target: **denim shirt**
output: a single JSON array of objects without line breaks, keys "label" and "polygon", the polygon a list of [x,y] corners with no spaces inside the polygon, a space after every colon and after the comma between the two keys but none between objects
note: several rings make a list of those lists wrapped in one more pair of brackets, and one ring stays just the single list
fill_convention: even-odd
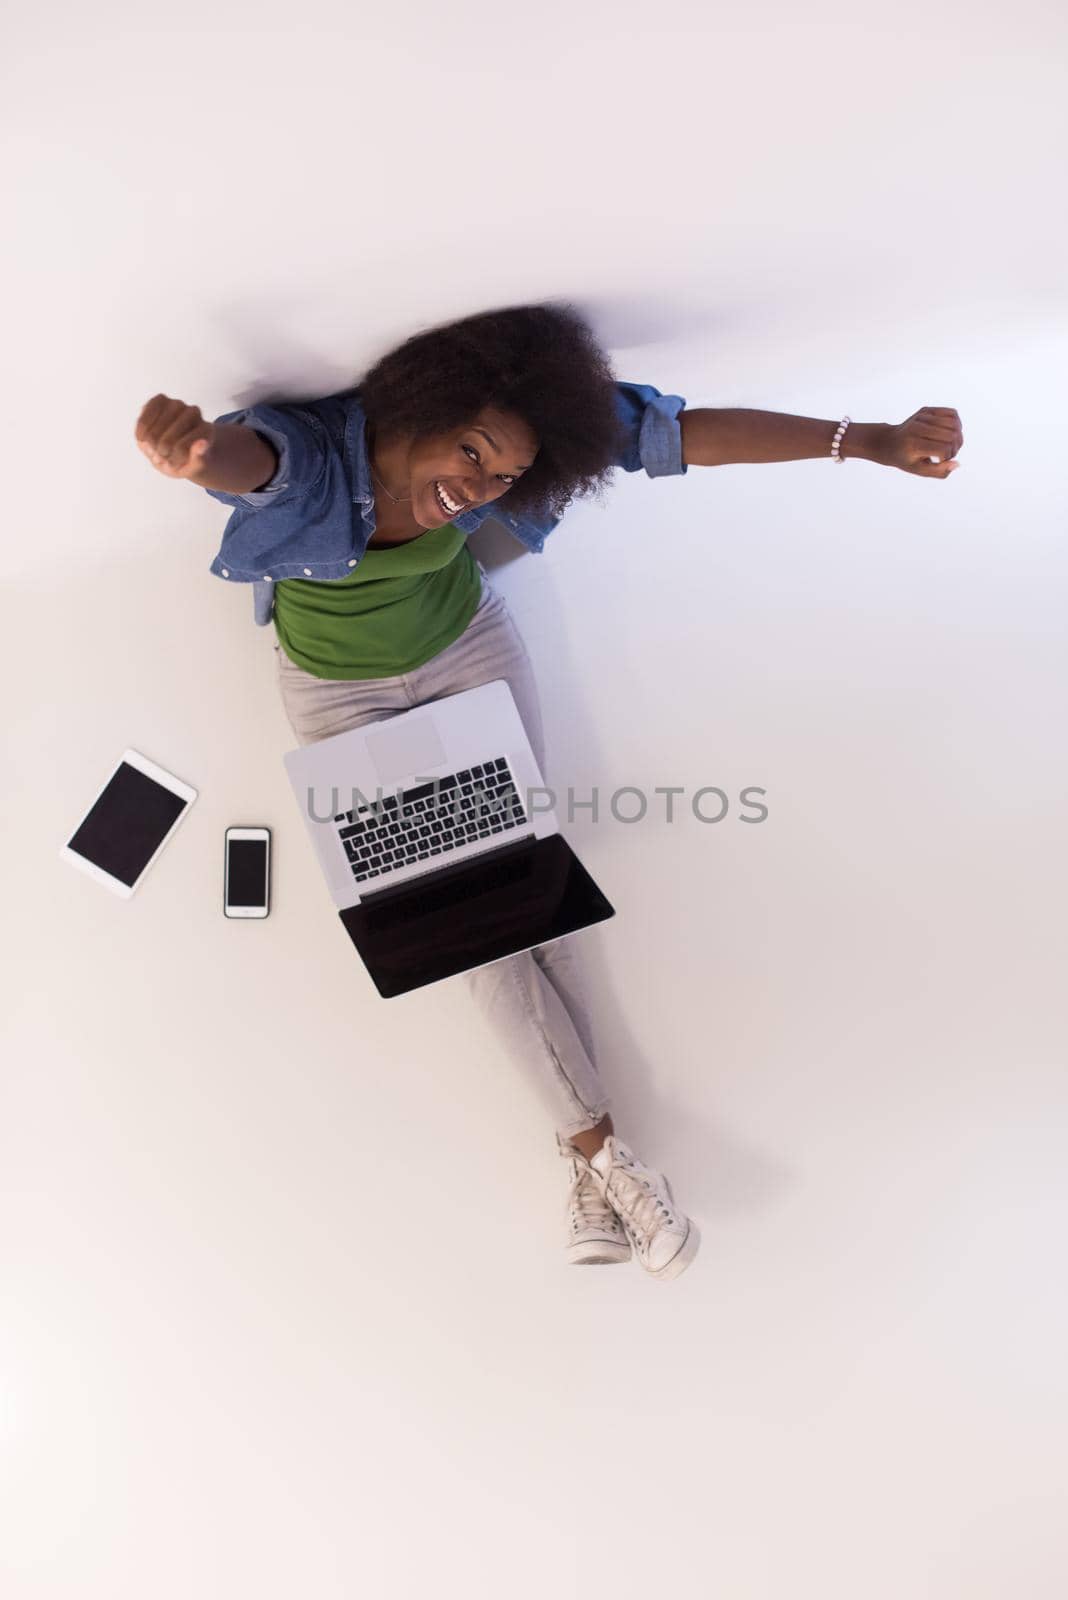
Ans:
[{"label": "denim shirt", "polygon": [[[320,399],[292,403],[261,403],[214,418],[216,424],[245,424],[264,436],[274,447],[280,460],[272,478],[260,490],[242,495],[206,488],[206,494],[233,508],[210,572],[227,581],[253,584],[255,623],[266,626],[273,616],[274,582],[283,579],[335,580],[346,577],[360,561],[375,531],[374,495],[365,434],[366,417],[356,388]],[[650,477],[685,474],[678,414],[687,402],[679,395],[665,395],[650,385],[621,382],[616,384],[618,413],[626,428],[624,445],[615,463],[629,473],[643,468]],[[539,552],[560,518],[511,515],[505,496],[453,518],[460,529],[471,534],[492,515],[532,552]]]}]

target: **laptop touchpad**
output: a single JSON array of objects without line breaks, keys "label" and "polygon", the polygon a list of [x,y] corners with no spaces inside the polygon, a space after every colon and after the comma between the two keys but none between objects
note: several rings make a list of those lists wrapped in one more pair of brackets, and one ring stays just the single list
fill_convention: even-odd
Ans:
[{"label": "laptop touchpad", "polygon": [[396,729],[386,729],[366,736],[366,746],[374,762],[379,778],[385,782],[404,778],[410,775],[423,775],[446,762],[447,754],[431,717],[413,720]]}]

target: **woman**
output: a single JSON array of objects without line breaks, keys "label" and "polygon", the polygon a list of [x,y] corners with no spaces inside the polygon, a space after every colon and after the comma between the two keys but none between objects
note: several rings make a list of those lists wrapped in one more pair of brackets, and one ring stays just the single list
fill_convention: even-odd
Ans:
[{"label": "woman", "polygon": [[[355,388],[319,400],[281,405],[260,404],[205,421],[198,408],[160,394],[144,405],[134,433],[141,450],[165,476],[190,480],[233,509],[211,571],[224,580],[253,583],[257,623],[275,622],[279,685],[288,718],[300,743],[315,741],[498,678],[507,680],[546,782],[541,713],[528,655],[507,609],[466,546],[466,538],[493,511],[530,550],[538,551],[575,496],[598,492],[615,466],[656,476],[685,473],[689,464],[858,456],[927,475],[947,477],[962,441],[956,411],[926,407],[899,428],[740,411],[683,411],[685,400],[645,385],[617,382],[587,323],[569,306],[534,305],[483,313],[416,335],[380,360]],[[598,1071],[574,935],[464,975],[509,1052],[525,1066],[556,1123],[557,1147],[568,1163],[567,1258],[574,1264],[614,1263],[635,1256],[650,1275],[669,1280],[685,1269],[698,1249],[698,1229],[674,1202],[669,1183],[614,1134],[609,1096]]]}]

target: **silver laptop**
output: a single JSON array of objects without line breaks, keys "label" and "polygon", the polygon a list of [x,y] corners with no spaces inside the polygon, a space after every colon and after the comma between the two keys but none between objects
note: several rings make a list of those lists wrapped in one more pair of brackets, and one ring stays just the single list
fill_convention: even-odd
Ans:
[{"label": "silver laptop", "polygon": [[523,951],[610,918],[615,911],[563,838],[508,684],[497,680],[286,753],[284,763],[315,851],[343,925],[381,996],[390,998]]}]

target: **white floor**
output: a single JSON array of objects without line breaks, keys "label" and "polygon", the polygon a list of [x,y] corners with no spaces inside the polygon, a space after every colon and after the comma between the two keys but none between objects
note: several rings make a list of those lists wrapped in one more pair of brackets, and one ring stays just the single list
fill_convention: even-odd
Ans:
[{"label": "white floor", "polygon": [[[566,1596],[747,1600],[1060,1600],[1068,1580],[1064,1491],[1065,907],[1066,710],[1063,225],[1037,203],[1058,130],[1040,90],[1065,33],[1049,12],[1029,5],[1014,53],[982,17],[967,36],[906,7],[904,46],[836,21],[795,36],[787,11],[748,34],[696,7],[655,34],[637,9],[626,41],[583,19],[557,58],[513,19],[473,10],[376,23],[373,39],[340,10],[315,83],[295,21],[162,25],[109,5],[116,39],[21,23],[10,121],[19,158],[13,371],[4,399],[8,492],[2,667],[8,737],[0,1222],[0,1575],[6,1600]],[[593,305],[617,374],[710,404],[898,422],[925,403],[957,406],[966,430],[961,470],[945,484],[856,462],[696,469],[668,482],[620,473],[604,503],[576,505],[540,555],[494,567],[540,676],[552,781],[582,798],[628,786],[765,787],[766,824],[573,819],[565,831],[619,910],[587,936],[596,1030],[619,1132],[667,1175],[704,1234],[692,1269],[665,1286],[629,1266],[575,1270],[563,1261],[565,1173],[544,1114],[455,984],[382,1003],[352,956],[314,869],[279,757],[292,744],[249,597],[208,576],[226,511],[195,490],[154,477],[131,442],[139,406],[159,389],[219,412],[275,385],[324,393],[413,328],[487,305],[571,294]],[[202,797],[140,893],[123,904],[64,866],[56,852],[112,757],[129,743],[198,785]],[[276,900],[266,924],[236,925],[220,916],[222,834],[229,822],[265,822],[276,831]],[[342,44],[351,93],[385,109],[394,73],[410,120],[389,167],[337,142]],[[832,187],[831,84],[847,97],[844,163],[864,162],[867,185]],[[442,100],[428,55],[478,74],[478,117]],[[748,157],[730,116],[747,87],[779,108]],[[582,65],[592,74],[582,118],[540,131]],[[522,115],[495,117],[504,53]],[[697,112],[700,51],[722,101]],[[1014,118],[983,109],[997,72]],[[914,124],[898,97],[906,80],[921,97]],[[571,142],[590,167],[549,165]],[[476,261],[461,230],[484,228]]]}]

